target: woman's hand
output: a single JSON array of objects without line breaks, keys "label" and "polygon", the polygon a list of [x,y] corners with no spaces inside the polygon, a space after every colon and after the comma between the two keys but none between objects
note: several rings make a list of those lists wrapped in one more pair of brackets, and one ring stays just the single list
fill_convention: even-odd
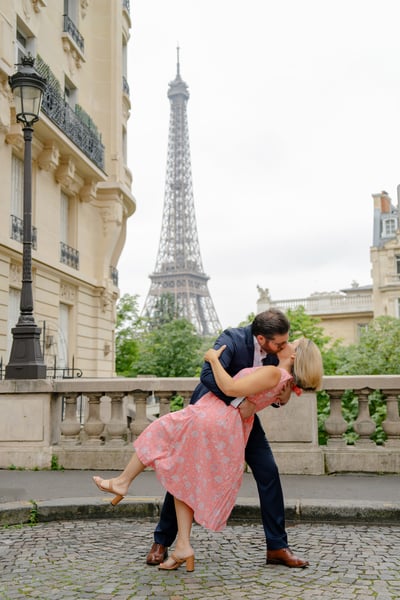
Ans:
[{"label": "woman's hand", "polygon": [[204,356],[204,360],[211,363],[214,361],[219,360],[219,358],[222,353],[226,347],[226,345],[222,345],[221,347],[217,349],[211,348],[207,350]]}]

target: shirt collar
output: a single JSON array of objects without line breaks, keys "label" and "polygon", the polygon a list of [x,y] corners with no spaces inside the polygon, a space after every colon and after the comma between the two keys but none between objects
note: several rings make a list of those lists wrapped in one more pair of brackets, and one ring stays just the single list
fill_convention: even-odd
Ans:
[{"label": "shirt collar", "polygon": [[266,357],[267,355],[266,351],[262,349],[260,345],[255,336],[253,336],[254,344],[254,353],[253,366],[258,366],[262,365],[262,359]]}]

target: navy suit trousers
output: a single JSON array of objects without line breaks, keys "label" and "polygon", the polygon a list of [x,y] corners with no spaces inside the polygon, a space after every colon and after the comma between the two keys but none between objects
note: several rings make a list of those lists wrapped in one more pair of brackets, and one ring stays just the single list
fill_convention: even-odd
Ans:
[{"label": "navy suit trousers", "polygon": [[[272,550],[280,549],[288,546],[284,515],[284,501],[278,469],[269,444],[257,415],[255,415],[254,423],[245,451],[245,459],[251,470],[256,482],[259,495],[262,520],[268,549]],[[167,492],[162,508],[159,521],[154,532],[154,542],[168,547],[172,545],[177,533],[177,523],[173,496]]]}]

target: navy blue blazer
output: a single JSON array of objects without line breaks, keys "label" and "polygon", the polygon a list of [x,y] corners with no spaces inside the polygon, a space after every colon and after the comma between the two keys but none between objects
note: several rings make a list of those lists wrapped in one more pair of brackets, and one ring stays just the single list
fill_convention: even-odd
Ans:
[{"label": "navy blue blazer", "polygon": [[[214,348],[217,349],[223,345],[227,346],[221,355],[220,362],[228,373],[233,376],[244,368],[253,366],[254,358],[254,341],[251,329],[251,325],[239,328],[230,328],[222,332],[214,344]],[[233,398],[225,395],[218,387],[215,381],[210,364],[205,362],[202,369],[200,377],[200,382],[193,392],[190,402],[192,405],[202,396],[210,390],[228,405]],[[279,361],[277,355],[271,354],[268,357],[268,364],[277,365]]]}]

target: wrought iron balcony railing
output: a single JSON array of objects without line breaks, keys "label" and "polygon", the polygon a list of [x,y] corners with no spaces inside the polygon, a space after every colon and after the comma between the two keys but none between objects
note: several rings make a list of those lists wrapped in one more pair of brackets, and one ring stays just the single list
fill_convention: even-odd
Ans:
[{"label": "wrought iron balcony railing", "polygon": [[[15,215],[11,215],[11,236],[10,234],[11,239],[15,240],[19,242],[23,243],[23,220]],[[37,228],[32,226],[32,245],[33,249],[37,250]]]},{"label": "wrought iron balcony railing", "polygon": [[123,92],[127,95],[129,96],[130,92],[130,90],[128,82],[126,77],[124,75],[123,78]]},{"label": "wrought iron balcony railing", "polygon": [[69,266],[77,270],[79,269],[79,251],[73,248],[62,242],[60,242],[60,262]]},{"label": "wrought iron balcony railing", "polygon": [[110,266],[110,276],[112,281],[114,285],[118,287],[119,274],[117,268]]},{"label": "wrought iron balcony railing", "polygon": [[64,26],[63,31],[69,34],[82,52],[84,52],[84,40],[72,19],[67,15],[63,15],[64,22]]},{"label": "wrought iron balcony railing", "polygon": [[93,122],[79,106],[74,111],[65,100],[61,91],[61,86],[46,63],[38,56],[35,63],[36,68],[41,75],[47,79],[47,87],[43,98],[42,107],[43,111],[59,128],[95,165],[104,171],[104,147],[97,129]]}]

